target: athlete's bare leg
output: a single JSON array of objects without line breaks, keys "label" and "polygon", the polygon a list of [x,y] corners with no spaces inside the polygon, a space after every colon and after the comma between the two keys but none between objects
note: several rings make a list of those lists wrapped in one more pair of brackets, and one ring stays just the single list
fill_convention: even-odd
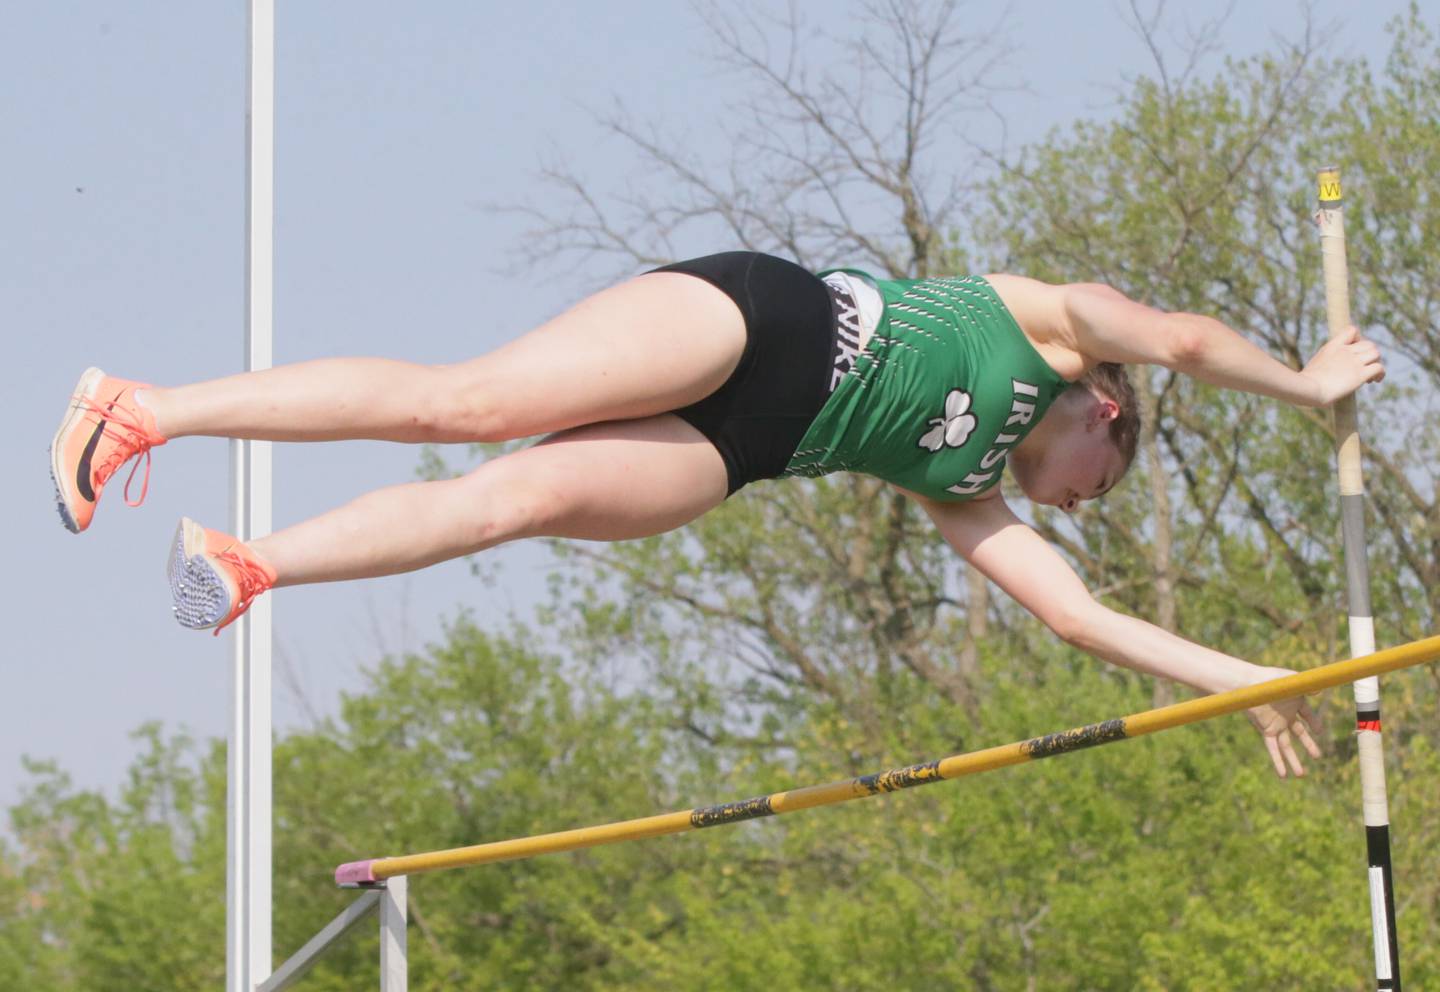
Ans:
[{"label": "athlete's bare leg", "polygon": [[407,484],[374,491],[342,507],[249,543],[252,550],[277,570],[279,586],[377,576],[412,570],[532,535],[608,541],[648,536],[680,526],[724,501],[727,489],[726,469],[716,449],[692,427],[671,414],[638,419],[595,424],[564,431],[535,446],[498,457],[459,479]]},{"label": "athlete's bare leg", "polygon": [[185,386],[144,390],[140,400],[154,412],[160,432],[169,438],[204,435],[285,441],[306,441],[363,438],[411,442],[505,441],[596,422],[649,416],[697,402],[723,384],[738,363],[746,341],[743,316],[727,295],[698,277],[677,273],[649,273],[591,296],[546,324],[486,355],[456,365],[426,366],[379,358],[322,359]]}]

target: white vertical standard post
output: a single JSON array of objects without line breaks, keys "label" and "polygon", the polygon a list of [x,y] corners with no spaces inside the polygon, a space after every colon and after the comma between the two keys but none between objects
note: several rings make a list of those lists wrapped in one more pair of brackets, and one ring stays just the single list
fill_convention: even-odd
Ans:
[{"label": "white vertical standard post", "polygon": [[[227,872],[227,992],[250,992],[270,974],[272,962],[271,903],[271,658],[272,638],[270,601],[263,596],[233,625],[232,704],[228,746]],[[245,311],[245,370],[267,369],[272,364],[273,257],[274,0],[249,0],[249,43],[247,121]],[[271,531],[272,476],[270,443],[232,440],[232,532],[243,541],[264,535]]]},{"label": "white vertical standard post", "polygon": [[[1369,882],[1377,991],[1400,992],[1399,948],[1395,916],[1387,795],[1381,731],[1379,683],[1375,676],[1354,683],[1357,726],[1357,746],[1361,780],[1363,820],[1366,829]],[[1349,611],[1349,633],[1352,658],[1375,652],[1364,519],[1364,485],[1356,401],[1352,395],[1334,403],[1336,442]],[[1344,332],[1351,324],[1340,171],[1329,167],[1318,172],[1319,207],[1316,219],[1320,232],[1329,334],[1332,338]]]},{"label": "white vertical standard post", "polygon": [[388,879],[382,892],[380,907],[380,948],[381,992],[407,992],[408,980],[407,950],[408,892],[408,876],[400,875]]}]

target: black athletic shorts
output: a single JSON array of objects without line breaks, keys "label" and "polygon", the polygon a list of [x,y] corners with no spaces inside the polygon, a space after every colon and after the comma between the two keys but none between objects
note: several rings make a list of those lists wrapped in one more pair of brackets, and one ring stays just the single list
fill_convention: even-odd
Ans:
[{"label": "black athletic shorts", "polygon": [[752,481],[781,475],[804,435],[829,397],[833,353],[836,342],[837,316],[829,287],[817,276],[791,262],[756,252],[736,251],[712,255],[668,265],[653,271],[686,273],[706,280],[727,294],[742,312],[746,326],[746,344],[735,371],[720,388],[700,401],[673,412],[703,434],[719,452],[726,467],[730,495]]}]

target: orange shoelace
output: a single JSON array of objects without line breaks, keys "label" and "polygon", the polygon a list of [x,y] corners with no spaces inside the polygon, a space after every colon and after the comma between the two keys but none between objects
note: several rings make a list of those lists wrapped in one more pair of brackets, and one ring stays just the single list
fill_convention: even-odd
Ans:
[{"label": "orange shoelace", "polygon": [[239,546],[238,542],[216,554],[215,558],[231,567],[240,593],[238,604],[228,618],[214,628],[214,636],[246,612],[255,598],[272,586],[273,580],[262,565],[254,559],[245,557],[235,549]]},{"label": "orange shoelace", "polygon": [[127,506],[136,507],[143,503],[148,493],[148,482],[150,473],[152,440],[149,432],[140,417],[131,410],[116,403],[104,404],[96,402],[88,397],[81,397],[82,401],[91,411],[107,422],[104,433],[116,441],[115,445],[105,459],[92,466],[91,486],[97,493],[126,461],[139,454],[143,454],[145,471],[142,481],[142,489],[138,500],[132,501],[129,495],[134,476],[141,466],[141,462],[137,460],[128,477],[122,493]]}]

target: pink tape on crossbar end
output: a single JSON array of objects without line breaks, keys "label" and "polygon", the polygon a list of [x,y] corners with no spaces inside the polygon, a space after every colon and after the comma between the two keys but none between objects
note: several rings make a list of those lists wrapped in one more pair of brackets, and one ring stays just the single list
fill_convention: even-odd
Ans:
[{"label": "pink tape on crossbar end", "polygon": [[369,859],[361,861],[342,864],[335,871],[335,879],[338,886],[356,886],[368,884],[374,884],[378,881],[373,874],[372,868],[378,859]]}]

